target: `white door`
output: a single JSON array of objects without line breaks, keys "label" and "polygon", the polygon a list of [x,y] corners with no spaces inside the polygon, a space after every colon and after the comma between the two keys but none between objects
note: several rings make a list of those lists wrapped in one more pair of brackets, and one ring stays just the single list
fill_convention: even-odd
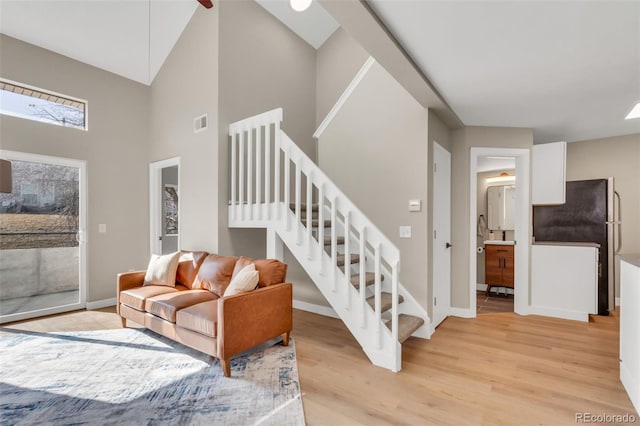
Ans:
[{"label": "white door", "polygon": [[447,316],[450,308],[451,248],[451,154],[438,144],[434,142],[434,187],[433,206],[434,240],[432,257],[433,257],[433,313],[432,328],[437,327]]},{"label": "white door", "polygon": [[180,192],[179,181],[179,157],[166,160],[150,163],[150,249],[152,254],[167,254],[179,250],[179,217],[179,196]]}]

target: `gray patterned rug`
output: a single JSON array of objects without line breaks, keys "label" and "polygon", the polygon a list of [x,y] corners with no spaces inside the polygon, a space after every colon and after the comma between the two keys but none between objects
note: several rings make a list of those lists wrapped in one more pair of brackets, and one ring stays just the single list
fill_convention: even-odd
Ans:
[{"label": "gray patterned rug", "polygon": [[211,362],[208,356],[146,330],[126,329],[65,333],[20,332],[3,329],[0,335],[0,424],[5,425],[166,425],[304,425],[304,419],[293,339],[287,348],[274,341],[232,358],[232,378],[225,378],[217,360]]}]

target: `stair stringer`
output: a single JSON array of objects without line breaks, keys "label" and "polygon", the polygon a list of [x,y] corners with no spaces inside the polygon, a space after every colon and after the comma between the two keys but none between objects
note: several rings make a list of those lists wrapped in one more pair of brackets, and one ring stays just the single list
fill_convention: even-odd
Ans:
[{"label": "stair stringer", "polygon": [[[391,332],[387,328],[382,321],[376,321],[375,314],[367,304],[364,310],[364,328],[363,324],[363,310],[358,303],[360,298],[359,291],[349,283],[347,286],[345,274],[338,267],[330,268],[331,258],[322,250],[323,262],[322,268],[317,258],[319,251],[318,243],[314,238],[309,245],[305,242],[299,243],[299,235],[305,236],[306,228],[300,223],[296,224],[294,214],[283,208],[290,217],[290,230],[287,230],[286,220],[273,221],[269,224],[300,264],[360,345],[373,364],[396,372],[401,370],[401,343],[393,341]],[[312,256],[310,259],[306,247],[311,247]],[[393,357],[393,350],[397,355]],[[349,299],[351,304],[346,303]]]},{"label": "stair stringer", "polygon": [[[324,250],[320,250],[319,243],[313,238],[307,242],[307,229],[300,222],[296,222],[295,214],[285,207],[284,203],[272,203],[261,207],[249,205],[241,206],[245,211],[244,220],[232,220],[230,215],[229,226],[239,228],[263,228],[274,231],[296,259],[355,338],[373,364],[396,372],[401,369],[401,343],[393,341],[391,332],[385,325],[385,317],[380,321],[376,320],[375,313],[368,305],[364,306],[364,322],[359,290],[347,282],[344,271],[337,267],[331,268],[331,258]],[[425,324],[415,331],[412,336],[430,338],[430,320],[428,314],[400,282],[397,293],[404,298],[404,302],[398,305],[398,312],[421,317],[425,320]],[[256,210],[258,208],[269,209],[271,219],[246,219],[259,216],[248,213],[250,209]],[[322,266],[318,260],[318,255],[322,251]],[[393,354],[394,350],[397,354],[395,363]],[[287,229],[287,214],[288,220],[290,229]],[[390,285],[387,281],[383,289]],[[350,306],[346,301],[351,301]]]}]

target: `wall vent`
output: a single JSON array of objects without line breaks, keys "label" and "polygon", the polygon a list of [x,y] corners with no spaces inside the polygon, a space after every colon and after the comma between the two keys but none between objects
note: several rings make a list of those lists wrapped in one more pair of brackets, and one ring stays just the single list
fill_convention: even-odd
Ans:
[{"label": "wall vent", "polygon": [[194,119],[194,133],[202,132],[203,131],[207,129],[208,125],[208,121],[207,114],[204,114]]}]

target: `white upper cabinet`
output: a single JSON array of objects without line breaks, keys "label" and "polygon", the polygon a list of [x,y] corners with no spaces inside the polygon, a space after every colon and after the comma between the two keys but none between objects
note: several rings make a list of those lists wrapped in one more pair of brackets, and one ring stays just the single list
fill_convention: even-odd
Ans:
[{"label": "white upper cabinet", "polygon": [[552,204],[565,204],[566,170],[566,142],[556,142],[533,146],[532,161],[532,204],[537,205]]}]

